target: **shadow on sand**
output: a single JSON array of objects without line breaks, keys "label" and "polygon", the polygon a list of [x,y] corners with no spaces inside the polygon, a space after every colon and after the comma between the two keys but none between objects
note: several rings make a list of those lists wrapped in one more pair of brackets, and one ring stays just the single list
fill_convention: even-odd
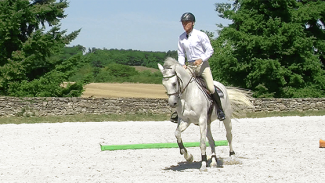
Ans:
[{"label": "shadow on sand", "polygon": [[164,169],[162,170],[169,170],[178,171],[182,171],[190,169],[200,169],[201,165],[201,162],[200,161],[188,162],[184,161],[186,162],[178,162],[178,164],[177,165],[173,165],[169,167],[167,167]]},{"label": "shadow on sand", "polygon": [[[177,165],[173,165],[169,167],[167,167],[164,169],[163,170],[181,171],[192,169],[200,169],[201,165],[201,161],[188,162],[184,161],[182,162],[178,162],[178,164]],[[217,168],[223,168],[223,161],[222,157],[221,159],[219,158],[217,162]],[[210,165],[211,161],[211,159],[210,158],[207,162],[208,166]]]}]

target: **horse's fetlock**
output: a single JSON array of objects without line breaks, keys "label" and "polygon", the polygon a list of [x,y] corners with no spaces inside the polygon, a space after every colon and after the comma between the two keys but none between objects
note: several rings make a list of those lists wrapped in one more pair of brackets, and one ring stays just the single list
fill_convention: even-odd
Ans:
[{"label": "horse's fetlock", "polygon": [[193,155],[191,154],[186,153],[184,156],[184,158],[185,158],[187,162],[193,162]]},{"label": "horse's fetlock", "polygon": [[202,161],[208,162],[207,161],[207,155],[205,154],[203,155],[202,156]]},{"label": "horse's fetlock", "polygon": [[217,162],[217,158],[216,155],[212,155],[211,158],[211,159],[215,159]]}]

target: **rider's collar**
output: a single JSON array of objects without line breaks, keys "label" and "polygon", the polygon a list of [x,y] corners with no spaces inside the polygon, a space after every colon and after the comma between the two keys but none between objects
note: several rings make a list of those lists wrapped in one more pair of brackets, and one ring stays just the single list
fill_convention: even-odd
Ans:
[{"label": "rider's collar", "polygon": [[186,31],[186,38],[189,38],[191,35],[193,31],[193,28],[190,33],[187,33]]}]

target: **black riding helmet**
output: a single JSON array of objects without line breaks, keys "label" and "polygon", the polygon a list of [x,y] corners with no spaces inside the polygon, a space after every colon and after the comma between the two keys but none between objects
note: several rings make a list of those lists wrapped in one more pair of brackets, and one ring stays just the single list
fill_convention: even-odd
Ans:
[{"label": "black riding helmet", "polygon": [[188,12],[184,13],[181,17],[181,22],[186,21],[190,21],[195,22],[195,17],[192,13]]}]

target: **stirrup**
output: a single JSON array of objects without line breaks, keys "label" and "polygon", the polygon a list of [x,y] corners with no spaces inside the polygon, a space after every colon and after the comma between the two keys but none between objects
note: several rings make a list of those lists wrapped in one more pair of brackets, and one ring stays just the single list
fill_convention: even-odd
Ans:
[{"label": "stirrup", "polygon": [[225,118],[226,118],[224,113],[223,110],[219,110],[217,111],[218,119],[221,121],[225,120]]},{"label": "stirrup", "polygon": [[171,116],[170,121],[174,123],[178,123],[178,116],[177,112],[175,112],[171,114]]}]

